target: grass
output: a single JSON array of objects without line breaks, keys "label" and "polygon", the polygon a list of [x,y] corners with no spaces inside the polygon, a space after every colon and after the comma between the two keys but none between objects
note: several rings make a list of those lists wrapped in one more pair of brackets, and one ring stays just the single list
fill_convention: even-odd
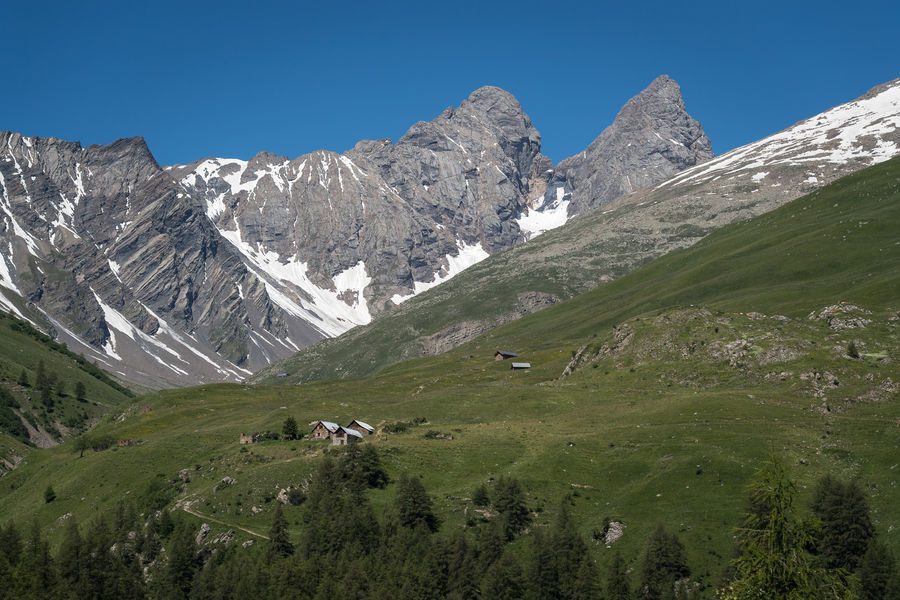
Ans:
[{"label": "grass", "polygon": [[[34,329],[28,324],[8,314],[0,313],[0,384],[10,392],[19,405],[18,411],[28,422],[48,431],[57,431],[62,437],[69,437],[110,411],[127,403],[132,395],[130,391],[114,380],[106,373]],[[51,412],[42,404],[40,391],[33,388],[38,365],[42,360],[46,372],[65,382],[65,396],[59,397],[54,389],[53,395],[54,405]],[[23,445],[0,444],[0,458],[23,455]],[[75,396],[75,385],[80,382],[85,386],[85,402],[78,402]],[[19,385],[19,377],[24,370],[30,386]]]},{"label": "grass", "polygon": [[[877,527],[885,543],[900,550],[900,503],[897,498],[900,409],[897,398],[900,296],[900,161],[895,160],[849,177],[760,218],[716,232],[692,248],[674,253],[605,286],[501,328],[443,355],[393,364],[371,377],[293,385],[217,385],[160,392],[132,401],[122,415],[109,414],[95,431],[140,442],[136,446],[78,455],[66,447],[30,452],[21,466],[0,480],[0,518],[23,523],[36,518],[58,543],[62,516],[71,512],[82,521],[111,510],[121,498],[139,498],[156,475],[174,483],[175,500],[218,529],[237,528],[239,537],[266,535],[278,489],[303,483],[328,447],[319,441],[272,441],[241,448],[238,433],[277,430],[288,415],[304,424],[321,418],[345,423],[355,417],[377,426],[424,416],[429,422],[397,434],[380,434],[364,443],[376,444],[391,475],[421,474],[447,531],[464,526],[474,513],[469,496],[476,485],[505,473],[521,480],[539,528],[549,524],[562,497],[572,495],[574,516],[585,535],[602,526],[604,518],[623,520],[626,534],[616,546],[634,566],[646,536],[661,521],[688,546],[690,564],[701,580],[713,586],[729,557],[748,479],[763,457],[773,453],[787,460],[806,500],[816,479],[826,473],[861,480],[869,491]],[[871,311],[865,329],[838,330],[806,315],[844,299]],[[497,346],[517,351],[535,367],[516,373],[491,357]],[[286,507],[293,537],[302,536],[301,507]],[[395,486],[371,492],[378,513],[390,503]],[[582,357],[573,375],[559,377],[580,348]],[[46,505],[41,493],[51,483],[59,497]],[[597,545],[594,554],[604,564],[613,551]],[[427,439],[428,430],[450,433],[454,439]],[[859,360],[845,356],[851,340],[860,350]],[[736,355],[725,347],[738,340],[746,341]],[[220,485],[224,476],[236,479],[235,485]],[[181,484],[179,472],[188,472],[191,481]]]}]

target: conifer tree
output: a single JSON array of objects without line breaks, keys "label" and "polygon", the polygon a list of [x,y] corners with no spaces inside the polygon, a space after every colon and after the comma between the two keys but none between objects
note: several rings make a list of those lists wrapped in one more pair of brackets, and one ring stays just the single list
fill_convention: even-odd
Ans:
[{"label": "conifer tree", "polygon": [[44,363],[45,362],[41,359],[38,364],[35,373],[35,389],[43,390],[48,387],[48,380]]},{"label": "conifer tree", "polygon": [[825,559],[828,568],[842,568],[852,572],[858,569],[874,535],[874,527],[871,521],[867,500],[864,492],[858,483],[854,481],[844,483],[829,476],[821,478],[815,491],[812,508],[820,524],[815,546]]},{"label": "conifer tree", "polygon": [[24,544],[22,553],[15,572],[15,580],[16,598],[35,600],[47,598],[55,598],[57,594],[57,577],[55,565],[51,557],[48,543],[43,538],[36,522],[32,526],[31,533],[26,544]]},{"label": "conifer tree", "polygon": [[83,592],[81,588],[83,578],[84,542],[75,517],[70,517],[66,525],[61,545],[57,555],[57,561],[60,577],[69,590]]},{"label": "conifer tree", "polygon": [[793,503],[797,488],[790,480],[782,463],[776,459],[769,459],[756,473],[749,489],[751,510],[745,516],[743,525],[736,533],[741,554],[734,562],[734,577],[727,587],[720,591],[720,597],[726,600],[747,600],[760,598],[783,599],[828,597],[843,598],[851,595],[849,584],[837,573],[820,568],[806,550],[811,544],[812,538],[794,514]]},{"label": "conifer tree", "polygon": [[406,527],[413,528],[421,525],[425,527],[431,532],[437,531],[439,524],[438,520],[432,509],[432,502],[423,485],[418,477],[402,476],[398,483],[398,489],[395,503],[400,524]]},{"label": "conifer tree", "polygon": [[176,599],[183,599],[189,596],[193,578],[197,568],[195,540],[195,532],[186,520],[180,520],[174,529],[167,556],[168,560],[165,576],[166,592],[169,598]]},{"label": "conifer tree", "polygon": [[86,388],[83,382],[78,381],[75,386],[75,396],[77,401],[82,402],[86,401]]},{"label": "conifer tree", "polygon": [[23,545],[21,534],[12,522],[8,522],[6,526],[0,529],[0,553],[5,556],[11,568],[15,568],[21,556]]},{"label": "conifer tree", "polygon": [[657,600],[669,597],[676,581],[689,575],[690,571],[687,565],[684,547],[675,535],[668,532],[660,524],[651,535],[647,543],[644,554],[641,572],[641,583],[638,596],[643,600]]},{"label": "conifer tree", "polygon": [[501,517],[505,535],[507,540],[511,540],[519,533],[526,528],[530,521],[530,515],[525,502],[524,494],[517,480],[502,476],[496,481],[493,498],[493,505]]},{"label": "conifer tree", "polygon": [[447,584],[448,600],[475,600],[478,596],[478,585],[479,573],[474,550],[467,541],[465,534],[458,532],[451,538],[448,554],[447,569]]},{"label": "conifer tree", "polygon": [[610,565],[607,576],[606,595],[607,600],[632,600],[633,596],[630,587],[626,564],[620,553],[616,552]]},{"label": "conifer tree", "polygon": [[284,421],[282,429],[282,433],[285,438],[289,440],[294,440],[298,438],[299,430],[297,422],[295,418],[289,415]]},{"label": "conifer tree", "polygon": [[528,585],[529,597],[535,600],[548,600],[561,598],[560,581],[556,551],[553,545],[552,538],[548,538],[541,530],[535,530],[531,537],[531,560],[528,572]]},{"label": "conifer tree", "polygon": [[900,600],[900,589],[895,585],[891,585],[897,581],[898,577],[895,558],[888,548],[877,540],[873,540],[864,556],[858,573],[860,586],[860,600]]},{"label": "conifer tree", "polygon": [[561,597],[565,599],[573,600],[591,589],[596,579],[592,564],[589,557],[587,544],[577,530],[569,508],[570,500],[567,496],[562,502],[555,522],[550,542],[555,551],[554,559]]},{"label": "conifer tree", "polygon": [[18,385],[25,387],[29,387],[29,381],[27,371],[23,368],[19,376],[18,381]]},{"label": "conifer tree", "polygon": [[473,492],[472,499],[474,505],[480,507],[485,507],[490,505],[490,497],[487,488],[484,483],[480,483]]},{"label": "conifer tree", "polygon": [[478,560],[480,572],[484,573],[495,561],[499,559],[503,552],[506,541],[502,526],[498,519],[493,519],[480,529],[480,533],[478,547]]},{"label": "conifer tree", "polygon": [[287,521],[283,513],[283,509],[281,503],[277,502],[272,526],[269,533],[269,539],[267,553],[268,560],[270,563],[279,558],[284,558],[294,553],[294,546],[290,541],[287,526]]},{"label": "conifer tree", "polygon": [[500,600],[520,600],[525,598],[525,589],[521,567],[515,559],[507,554],[503,554],[487,571],[481,581],[481,597],[485,599]]}]

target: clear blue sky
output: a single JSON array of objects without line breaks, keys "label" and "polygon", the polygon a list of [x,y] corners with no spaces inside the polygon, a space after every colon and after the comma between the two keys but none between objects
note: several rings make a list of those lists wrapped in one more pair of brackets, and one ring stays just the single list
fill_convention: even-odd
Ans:
[{"label": "clear blue sky", "polygon": [[33,1],[0,0],[0,33],[5,61],[0,84],[0,128],[102,144],[123,136],[143,135],[161,164],[191,161],[206,156],[249,157],[262,149],[292,157],[321,147],[343,152],[361,138],[398,138],[416,120],[430,119],[483,84],[499,85],[516,95],[542,134],[545,151],[555,162],[584,148],[613,118],[622,104],[663,72],[680,81],[689,111],[703,123],[718,153],[766,135],[900,75],[899,2],[780,2],[765,3],[530,1],[305,2]]}]

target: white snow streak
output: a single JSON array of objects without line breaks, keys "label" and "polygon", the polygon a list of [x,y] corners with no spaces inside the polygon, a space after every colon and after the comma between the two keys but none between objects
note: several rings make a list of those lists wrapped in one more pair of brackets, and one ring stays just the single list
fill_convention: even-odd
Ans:
[{"label": "white snow streak", "polygon": [[436,273],[431,281],[425,282],[414,281],[414,288],[412,293],[406,295],[396,294],[392,296],[391,301],[398,305],[423,292],[449,280],[464,270],[490,256],[484,249],[480,242],[471,245],[463,241],[457,241],[458,252],[456,256],[449,254],[445,256],[447,267]]},{"label": "white snow streak", "polygon": [[556,187],[556,200],[538,209],[529,209],[524,215],[519,217],[516,221],[526,240],[532,239],[547,231],[564,225],[568,219],[568,208],[570,201],[565,199],[565,187]]}]

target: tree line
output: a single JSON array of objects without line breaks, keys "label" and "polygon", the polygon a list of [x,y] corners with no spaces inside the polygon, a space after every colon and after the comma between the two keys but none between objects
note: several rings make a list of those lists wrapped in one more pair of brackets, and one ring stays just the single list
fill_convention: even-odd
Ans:
[{"label": "tree line", "polygon": [[[276,503],[270,530],[249,548],[234,543],[215,547],[203,543],[194,519],[165,509],[172,496],[161,495],[159,482],[152,483],[136,504],[120,504],[113,516],[97,518],[84,529],[69,517],[59,549],[52,555],[37,525],[24,535],[12,524],[0,529],[0,582],[0,599],[143,598],[207,600],[364,598],[496,600],[676,600],[710,595],[692,579],[686,550],[680,539],[661,525],[651,533],[633,570],[617,551],[602,571],[571,513],[571,497],[564,498],[551,525],[535,527],[522,485],[514,478],[502,477],[475,490],[473,498],[489,517],[471,527],[446,531],[420,478],[404,475],[392,483],[373,445],[353,446],[323,459],[297,502],[303,535],[293,537],[282,503]],[[876,535],[864,492],[858,484],[827,477],[818,482],[808,516],[802,516],[795,506],[796,488],[781,464],[773,460],[757,473],[736,538],[735,558],[716,594],[725,599],[857,598],[864,600],[900,598],[900,583],[892,554]],[[396,486],[391,503],[380,519],[372,506],[370,489]]]}]

